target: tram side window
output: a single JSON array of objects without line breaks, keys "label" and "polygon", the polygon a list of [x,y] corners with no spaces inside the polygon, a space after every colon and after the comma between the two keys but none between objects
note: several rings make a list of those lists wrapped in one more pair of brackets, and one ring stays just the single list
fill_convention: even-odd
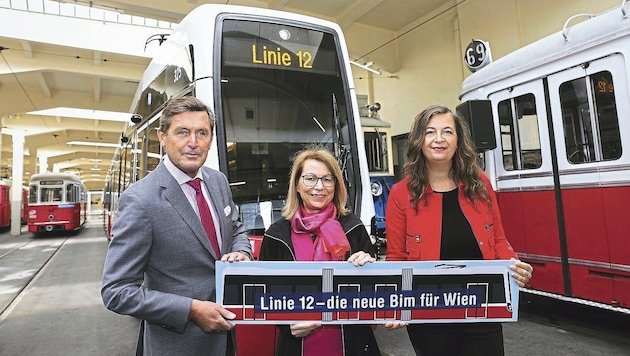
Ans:
[{"label": "tram side window", "polygon": [[66,187],[66,202],[75,202],[76,200],[76,193],[74,184],[68,184]]},{"label": "tram side window", "polygon": [[36,204],[38,201],[38,186],[36,185],[32,185],[29,187],[29,191],[28,200],[29,204]]},{"label": "tram side window", "polygon": [[389,168],[387,162],[388,162],[387,143],[387,134],[376,130],[373,132],[364,132],[364,143],[369,172],[376,172],[378,173],[387,172]]},{"label": "tram side window", "polygon": [[611,73],[607,71],[602,71],[586,77],[563,83],[559,88],[566,150],[568,161],[574,164],[620,159],[622,151],[613,81]]},{"label": "tram side window", "polygon": [[534,94],[526,94],[521,96],[499,102],[498,107],[499,118],[501,134],[501,144],[504,169],[508,171],[532,169],[539,168],[542,164],[542,160],[540,140],[538,125],[538,118],[536,110],[535,99]]},{"label": "tram side window", "polygon": [[137,178],[139,179],[145,176],[156,168],[161,159],[161,147],[157,136],[157,132],[159,128],[159,120],[156,120],[149,125],[146,130],[139,134],[140,137],[141,153],[138,158],[139,160],[137,167],[138,167]]}]

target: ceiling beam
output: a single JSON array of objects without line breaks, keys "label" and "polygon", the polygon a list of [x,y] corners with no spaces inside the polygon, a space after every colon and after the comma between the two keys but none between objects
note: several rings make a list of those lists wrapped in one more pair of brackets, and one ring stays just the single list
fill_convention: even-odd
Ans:
[{"label": "ceiling beam", "polygon": [[343,28],[341,29],[346,29],[356,21],[379,5],[384,1],[382,0],[361,0],[355,2],[349,7],[344,11],[341,14],[337,19],[337,23]]},{"label": "ceiling beam", "polygon": [[35,75],[45,97],[49,99],[52,98],[51,91],[49,85],[48,85],[44,76],[42,72],[36,72]]}]

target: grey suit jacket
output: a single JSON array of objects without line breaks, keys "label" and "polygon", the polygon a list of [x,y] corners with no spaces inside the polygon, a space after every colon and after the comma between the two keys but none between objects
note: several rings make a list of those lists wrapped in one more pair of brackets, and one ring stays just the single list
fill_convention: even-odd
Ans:
[{"label": "grey suit jacket", "polygon": [[[177,182],[162,163],[154,171],[125,190],[119,199],[119,206],[112,229],[112,239],[109,246],[104,268],[101,293],[105,306],[112,311],[146,320],[144,335],[144,355],[225,355],[227,333],[206,334],[193,322],[187,321],[192,299],[215,301],[215,262],[221,256],[215,256],[199,218]],[[221,252],[247,251],[251,255],[251,246],[245,229],[238,219],[238,211],[232,200],[231,192],[226,178],[222,173],[202,166],[202,174],[219,223],[222,242]]]}]

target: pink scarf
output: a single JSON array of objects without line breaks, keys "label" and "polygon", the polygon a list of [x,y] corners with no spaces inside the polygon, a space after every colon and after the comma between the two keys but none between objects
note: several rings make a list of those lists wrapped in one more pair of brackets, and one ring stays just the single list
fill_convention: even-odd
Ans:
[{"label": "pink scarf", "polygon": [[[341,225],[336,219],[337,213],[335,206],[330,202],[323,209],[316,213],[308,213],[301,205],[291,221],[292,231],[291,237],[295,250],[297,260],[308,261],[337,261],[344,260],[346,253],[351,250],[349,243]],[[314,243],[311,238],[311,234],[315,236]]]}]

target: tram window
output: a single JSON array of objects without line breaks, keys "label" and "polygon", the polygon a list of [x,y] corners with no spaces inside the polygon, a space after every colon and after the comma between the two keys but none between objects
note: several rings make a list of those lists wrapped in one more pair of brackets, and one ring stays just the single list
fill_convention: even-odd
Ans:
[{"label": "tram window", "polygon": [[37,185],[32,185],[29,187],[29,191],[28,200],[29,204],[34,204],[38,202],[38,194]]},{"label": "tram window", "polygon": [[76,195],[75,188],[73,184],[68,184],[66,187],[66,201],[68,202],[72,202],[76,201]]},{"label": "tram window", "polygon": [[567,160],[574,164],[620,159],[622,151],[613,81],[611,73],[607,71],[603,71],[564,83],[559,87]]},{"label": "tram window", "polygon": [[387,145],[387,134],[376,130],[373,132],[364,132],[364,143],[369,172],[387,172],[389,168],[387,164],[388,160]]},{"label": "tram window", "polygon": [[[221,45],[220,72],[215,74],[221,77],[220,95],[215,98],[222,125],[217,125],[217,144],[224,143],[225,162],[220,162],[226,171],[235,202],[239,208],[248,203],[271,202],[272,206],[283,204],[289,184],[289,174],[294,154],[308,144],[316,142],[336,152],[342,166],[348,190],[348,204],[356,209],[354,199],[358,191],[358,174],[354,171],[357,162],[351,138],[353,123],[348,113],[351,109],[345,93],[343,72],[339,64],[338,39],[334,34],[317,30],[265,22],[226,19],[223,23]],[[305,53],[313,60],[307,64],[296,61],[280,66],[251,62],[252,48],[262,49],[266,46],[284,53]],[[279,41],[275,38],[280,31],[291,31],[294,35],[288,40]],[[250,217],[242,216],[247,229],[254,229],[255,215]]]},{"label": "tram window", "polygon": [[161,160],[161,149],[157,135],[157,131],[159,127],[159,120],[156,120],[150,124],[144,132],[140,133],[140,142],[142,154],[139,155],[138,175],[138,179],[142,178],[155,169]]},{"label": "tram window", "polygon": [[479,165],[481,169],[485,171],[486,167],[486,162],[484,152],[477,152],[476,157],[477,155],[477,162]]},{"label": "tram window", "polygon": [[517,170],[533,169],[538,168],[542,165],[542,160],[540,140],[538,125],[538,118],[536,110],[535,99],[534,94],[526,94],[518,97],[502,101],[498,105],[499,120],[501,133],[501,143],[504,169],[508,171]]},{"label": "tram window", "polygon": [[265,292],[265,286],[263,285],[253,284],[255,285],[245,285],[243,286],[244,292],[244,304],[247,305],[255,305],[256,301],[255,298],[256,294],[264,294]]},{"label": "tram window", "polygon": [[42,197],[41,201],[42,203],[49,202],[61,202],[62,200],[62,188],[56,187],[58,188],[41,188]]},{"label": "tram window", "polygon": [[159,128],[159,120],[155,120],[148,128],[147,157],[147,174],[153,171],[157,166],[161,160],[161,146],[158,139],[157,132]]}]

